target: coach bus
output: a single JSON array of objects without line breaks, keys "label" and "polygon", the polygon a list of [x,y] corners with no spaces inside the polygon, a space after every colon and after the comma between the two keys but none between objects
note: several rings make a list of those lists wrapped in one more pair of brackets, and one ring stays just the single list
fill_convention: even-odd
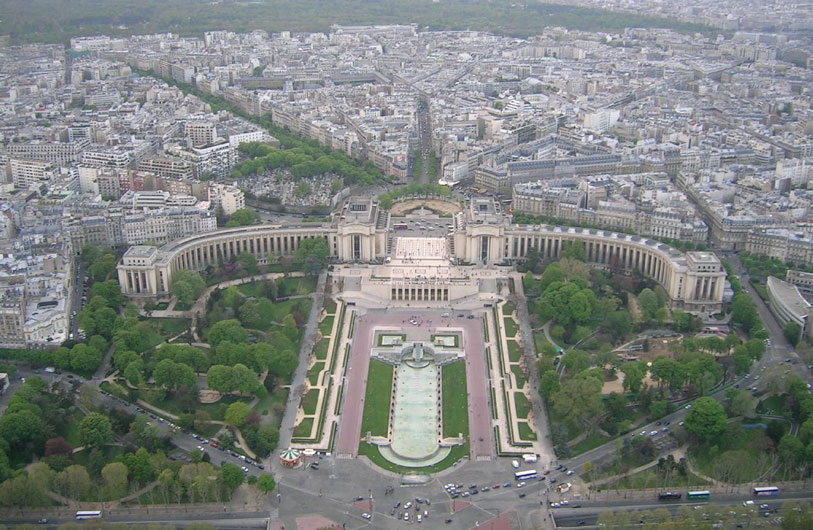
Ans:
[{"label": "coach bus", "polygon": [[393,226],[394,230],[404,230],[408,229],[408,224],[403,222],[399,222],[401,223],[395,223]]},{"label": "coach bus", "polygon": [[682,494],[678,492],[663,492],[658,495],[658,499],[661,500],[678,500],[682,498]]},{"label": "coach bus", "polygon": [[688,491],[686,495],[687,500],[694,500],[703,499],[708,500],[710,497],[710,492],[706,490],[700,491]]},{"label": "coach bus", "polygon": [[515,477],[516,481],[520,481],[532,479],[537,478],[538,474],[537,470],[528,470],[522,471],[515,472]]},{"label": "coach bus", "polygon": [[98,510],[93,510],[89,511],[77,511],[74,517],[78,520],[93,519],[97,519],[102,517],[102,512]]},{"label": "coach bus", "polygon": [[754,487],[753,492],[755,496],[774,496],[778,495],[779,491],[779,487]]}]

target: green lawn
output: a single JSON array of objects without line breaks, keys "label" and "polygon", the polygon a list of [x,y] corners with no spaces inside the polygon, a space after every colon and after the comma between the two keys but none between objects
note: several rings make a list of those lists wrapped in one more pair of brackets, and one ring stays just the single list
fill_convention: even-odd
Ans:
[{"label": "green lawn", "polygon": [[786,403],[785,395],[775,395],[767,398],[759,403],[756,410],[758,413],[765,414],[783,416],[789,416],[791,413],[785,409]]},{"label": "green lawn", "polygon": [[459,347],[459,336],[455,334],[456,335],[448,334],[433,334],[435,335],[430,335],[430,341],[434,343],[438,338],[443,338],[450,337],[454,339],[453,346],[455,347]]},{"label": "green lawn", "polygon": [[280,296],[297,296],[306,295],[314,292],[316,287],[316,278],[303,277],[299,278],[293,278],[287,277],[277,281],[279,288]]},{"label": "green lawn", "polygon": [[313,351],[315,356],[318,360],[322,361],[326,360],[327,356],[328,348],[330,339],[326,337],[319,340],[314,347]]},{"label": "green lawn", "polygon": [[529,401],[523,392],[514,392],[514,398],[516,407],[517,419],[527,419],[530,411],[531,406]]},{"label": "green lawn", "polygon": [[434,473],[450,467],[462,458],[469,456],[469,444],[467,440],[464,445],[452,447],[449,455],[443,460],[435,465],[419,468],[409,468],[395,464],[385,459],[380,453],[378,446],[361,442],[359,446],[359,450],[358,454],[368,457],[372,462],[383,469],[399,473]]},{"label": "green lawn", "polygon": [[226,408],[233,403],[239,401],[248,403],[252,400],[250,398],[228,395],[222,397],[217,403],[200,403],[195,400],[195,404],[193,408],[186,407],[184,403],[173,394],[168,393],[166,398],[161,401],[151,401],[147,399],[147,393],[143,393],[145,401],[157,407],[177,415],[188,412],[193,413],[197,410],[201,410],[207,412],[210,416],[212,420],[223,420]]},{"label": "green lawn", "polygon": [[536,440],[537,438],[536,432],[533,430],[527,422],[519,422],[518,427],[520,438],[523,440]]},{"label": "green lawn", "polygon": [[84,415],[81,411],[77,409],[76,413],[72,416],[71,420],[66,423],[62,437],[73,447],[79,447],[81,444],[79,434],[79,425],[84,417]]},{"label": "green lawn", "polygon": [[369,431],[375,436],[386,436],[388,432],[390,403],[391,397],[393,374],[393,366],[376,360],[370,360],[365,397],[365,403],[362,420],[361,433],[363,437]]},{"label": "green lawn", "polygon": [[315,386],[319,384],[319,373],[323,370],[325,366],[325,362],[317,362],[309,369],[307,374],[308,380],[311,386]]},{"label": "green lawn", "polygon": [[182,318],[150,318],[150,322],[157,324],[157,330],[167,337],[174,336],[189,330],[192,322],[188,319]]},{"label": "green lawn", "polygon": [[533,335],[537,353],[544,352],[547,346],[544,345],[550,345],[545,336],[543,330],[535,331],[534,330]]},{"label": "green lawn", "polygon": [[515,305],[514,303],[509,301],[504,304],[503,309],[503,314],[507,316],[512,315],[515,311]]},{"label": "green lawn", "polygon": [[333,328],[334,320],[334,316],[326,316],[319,325],[319,330],[323,336],[327,336],[331,334]]},{"label": "green lawn", "polygon": [[770,455],[761,448],[770,442],[764,429],[743,429],[740,424],[736,422],[728,425],[718,452],[714,453],[705,448],[701,447],[691,450],[690,455],[696,465],[696,469],[702,474],[712,478],[721,479],[725,478],[726,482],[743,483],[752,481],[769,471],[773,464],[770,459]]},{"label": "green lawn", "polygon": [[192,304],[179,301],[177,301],[174,306],[173,309],[175,311],[187,311],[191,308]]},{"label": "green lawn", "polygon": [[311,431],[313,424],[313,418],[304,418],[302,422],[295,427],[292,438],[306,438],[310,437]]},{"label": "green lawn", "polygon": [[453,437],[462,432],[466,437],[469,433],[468,426],[467,388],[465,366],[464,361],[457,361],[442,367],[442,421],[444,437]]},{"label": "green lawn", "polygon": [[315,411],[319,396],[319,389],[310,389],[303,398],[301,404],[304,414],[315,414]]},{"label": "green lawn", "polygon": [[512,362],[519,362],[521,358],[521,350],[518,343],[514,340],[509,339],[506,341],[508,346],[509,360]]},{"label": "green lawn", "polygon": [[516,323],[513,319],[506,317],[504,320],[504,327],[506,338],[516,337],[518,331],[518,327]]},{"label": "green lawn", "polygon": [[327,298],[324,300],[323,307],[324,309],[327,314],[335,314],[337,306],[337,305],[336,301],[331,298]]},{"label": "green lawn", "polygon": [[[262,416],[266,416],[273,413],[272,411],[274,404],[279,403],[283,405],[286,403],[288,395],[288,389],[277,385],[274,390],[258,401],[254,408],[255,411]],[[273,418],[272,423],[277,426],[281,420],[281,413],[279,417]]]},{"label": "green lawn", "polygon": [[389,338],[394,337],[400,337],[402,343],[406,340],[406,334],[390,333],[380,333],[377,337],[376,344],[380,347],[384,346],[383,342],[385,337],[389,339]]},{"label": "green lawn", "polygon": [[518,365],[511,365],[511,371],[515,376],[517,385],[517,389],[522,389],[526,382],[526,378],[520,366]]},{"label": "green lawn", "polygon": [[595,430],[589,434],[585,439],[576,444],[571,447],[572,455],[574,456],[595,448],[607,442],[610,438],[604,436]]}]

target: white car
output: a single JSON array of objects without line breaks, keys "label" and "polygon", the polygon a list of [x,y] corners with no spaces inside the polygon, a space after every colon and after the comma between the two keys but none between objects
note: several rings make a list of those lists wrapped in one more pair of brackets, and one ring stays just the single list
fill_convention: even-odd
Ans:
[{"label": "white car", "polygon": [[367,520],[371,520],[371,515],[367,513],[363,513],[361,517]]},{"label": "white car", "polygon": [[573,475],[574,473],[574,471],[572,470],[568,470],[570,471],[567,471],[566,475],[569,476]]}]

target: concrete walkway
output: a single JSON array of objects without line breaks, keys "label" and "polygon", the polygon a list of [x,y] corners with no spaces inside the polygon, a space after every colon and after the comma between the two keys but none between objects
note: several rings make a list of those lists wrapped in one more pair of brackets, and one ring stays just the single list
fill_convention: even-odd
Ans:
[{"label": "concrete walkway", "polygon": [[[309,358],[315,343],[315,333],[324,301],[324,295],[327,278],[327,271],[322,271],[319,276],[313,299],[314,300],[306,326],[299,354],[299,361],[292,382],[286,405],[286,410],[280,428],[280,436],[278,448],[284,449],[290,446],[296,417],[301,401],[301,397],[297,391],[305,382]],[[272,458],[265,464],[271,466],[272,472],[280,472],[279,459]]]}]

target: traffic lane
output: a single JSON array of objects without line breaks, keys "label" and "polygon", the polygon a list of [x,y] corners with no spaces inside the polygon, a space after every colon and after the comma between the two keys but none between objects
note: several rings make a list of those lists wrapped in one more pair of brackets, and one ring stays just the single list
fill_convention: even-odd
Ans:
[{"label": "traffic lane", "polygon": [[[753,509],[762,514],[766,512],[775,513],[780,510],[784,502],[796,500],[801,501],[809,501],[813,496],[813,492],[808,495],[785,497],[780,500],[773,498],[769,500],[748,496],[728,496],[724,498],[715,497],[712,502],[684,501],[668,501],[648,503],[630,504],[630,500],[626,500],[615,502],[593,503],[589,506],[585,506],[586,502],[579,502],[580,508],[565,507],[550,509],[558,527],[575,527],[589,525],[595,525],[600,514],[607,511],[619,511],[630,512],[651,511],[657,509],[667,509],[671,514],[675,514],[680,506],[704,507],[709,505],[735,507],[743,507],[743,502],[750,500],[754,501]],[[767,510],[759,507],[763,504],[768,504]],[[580,521],[585,521],[581,525]]]},{"label": "traffic lane", "polygon": [[161,436],[169,436],[173,444],[187,452],[200,451],[199,447],[208,454],[212,463],[231,463],[248,469],[248,475],[260,475],[264,471],[251,463],[249,459],[243,460],[238,456],[234,456],[226,450],[217,449],[193,437],[193,433],[187,433],[176,426],[177,431],[173,429],[169,422],[148,411],[139,412],[135,406],[114,396],[101,394],[99,400],[110,407],[123,410],[135,415],[143,415],[150,420],[150,424],[156,427]]},{"label": "traffic lane", "polygon": [[[176,514],[149,514],[139,515],[135,514],[115,515],[116,508],[103,510],[103,521],[108,522],[139,524],[152,523],[171,523],[175,525],[183,526],[204,523],[213,523],[218,528],[228,528],[234,530],[246,529],[267,528],[268,515],[264,512],[237,512],[229,511],[222,513],[208,513],[197,516],[193,513],[184,512]],[[63,524],[76,522],[74,517],[63,517],[53,518],[47,517],[47,524],[37,525],[42,528],[55,528]],[[40,519],[22,518],[6,518],[0,517],[0,523],[7,524],[37,524]],[[194,505],[186,504],[187,510],[191,507],[194,513]]]}]

